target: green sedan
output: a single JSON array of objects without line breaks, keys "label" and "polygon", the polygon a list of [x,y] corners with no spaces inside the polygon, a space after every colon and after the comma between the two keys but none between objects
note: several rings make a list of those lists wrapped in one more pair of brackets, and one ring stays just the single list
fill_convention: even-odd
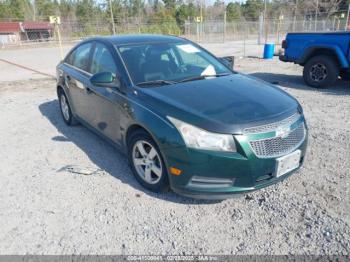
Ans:
[{"label": "green sedan", "polygon": [[286,178],[302,166],[307,146],[307,128],[302,109],[297,100],[278,88],[255,78],[235,72],[227,61],[216,57],[195,43],[179,37],[156,35],[126,35],[122,36],[99,37],[88,39],[77,44],[57,67],[57,92],[63,120],[69,125],[81,123],[110,142],[127,155],[132,170],[139,183],[149,190],[157,192],[170,188],[179,194],[197,198],[214,199],[225,199],[239,193],[245,193],[271,185]]}]

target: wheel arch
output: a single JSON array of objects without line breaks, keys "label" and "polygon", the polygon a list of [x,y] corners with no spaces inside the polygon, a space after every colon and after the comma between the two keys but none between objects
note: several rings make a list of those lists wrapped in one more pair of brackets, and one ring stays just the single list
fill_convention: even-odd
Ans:
[{"label": "wheel arch", "polygon": [[125,151],[128,156],[129,152],[129,140],[132,134],[139,130],[141,130],[147,133],[152,139],[158,148],[160,154],[164,162],[165,166],[166,173],[169,178],[168,165],[169,167],[168,159],[166,158],[159,141],[151,131],[143,125],[139,123],[132,123],[127,129],[125,133],[124,146],[125,144]]},{"label": "wheel arch", "polygon": [[320,56],[323,55],[328,56],[334,59],[334,61],[338,64],[340,68],[348,68],[349,64],[346,58],[339,47],[335,46],[315,46],[307,48],[303,55],[299,60],[298,63],[303,66],[311,59],[316,56]]},{"label": "wheel arch", "polygon": [[150,132],[145,128],[141,125],[137,123],[132,123],[127,129],[125,133],[125,142],[124,142],[127,148],[128,148],[129,140],[132,134],[137,131],[140,130],[142,130],[148,133],[152,138],[154,141],[154,139]]},{"label": "wheel arch", "polygon": [[56,88],[57,96],[59,93],[61,89],[64,93],[64,89],[61,85],[57,85]]},{"label": "wheel arch", "polygon": [[127,128],[124,128],[123,142],[126,154],[128,154],[129,146],[129,140],[131,136],[135,131],[140,130],[144,130],[150,136],[157,146],[167,167],[168,165],[168,158],[166,157],[166,153],[171,148],[184,146],[183,140],[177,129],[170,124],[165,121],[158,118],[151,114],[144,115],[147,118],[138,119],[141,121],[134,121],[127,126]]},{"label": "wheel arch", "polygon": [[66,89],[64,85],[60,84],[59,83],[56,87],[57,97],[59,97],[59,92],[62,91],[65,95],[67,99],[71,110],[74,117],[78,117],[77,116],[75,109],[74,104],[70,95],[69,90]]},{"label": "wheel arch", "polygon": [[125,135],[124,144],[127,152],[129,148],[129,140],[132,134],[137,131],[140,130],[141,130],[147,133],[152,139],[156,144],[160,151],[161,151],[161,146],[155,134],[148,128],[143,125],[139,123],[132,123],[126,130]]}]

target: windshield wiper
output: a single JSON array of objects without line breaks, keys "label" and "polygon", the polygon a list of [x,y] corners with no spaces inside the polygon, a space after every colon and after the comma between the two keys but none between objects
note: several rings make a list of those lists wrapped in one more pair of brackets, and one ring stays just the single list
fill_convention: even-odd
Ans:
[{"label": "windshield wiper", "polygon": [[230,73],[221,73],[221,74],[205,75],[196,76],[183,79],[183,80],[178,81],[179,83],[182,82],[186,82],[190,81],[201,80],[205,79],[209,77],[218,77],[230,75]]},{"label": "windshield wiper", "polygon": [[140,82],[135,85],[140,86],[145,86],[162,85],[169,85],[177,83],[173,81],[163,80],[152,80],[154,81],[150,81]]}]

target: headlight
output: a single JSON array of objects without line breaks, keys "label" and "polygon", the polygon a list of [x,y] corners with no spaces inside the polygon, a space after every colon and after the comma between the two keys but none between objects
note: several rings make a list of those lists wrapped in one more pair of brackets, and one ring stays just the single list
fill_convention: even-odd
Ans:
[{"label": "headlight", "polygon": [[178,130],[182,136],[187,146],[187,147],[201,149],[219,151],[225,151],[236,152],[235,142],[232,135],[212,133],[196,127],[189,124],[168,116],[168,118],[175,126]]}]

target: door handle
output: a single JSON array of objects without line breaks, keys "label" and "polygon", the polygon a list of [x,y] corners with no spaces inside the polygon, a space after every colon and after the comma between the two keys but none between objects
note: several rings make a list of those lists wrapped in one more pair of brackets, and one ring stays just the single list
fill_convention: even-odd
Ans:
[{"label": "door handle", "polygon": [[68,84],[71,80],[71,77],[68,75],[64,75],[64,83],[68,85]]}]

